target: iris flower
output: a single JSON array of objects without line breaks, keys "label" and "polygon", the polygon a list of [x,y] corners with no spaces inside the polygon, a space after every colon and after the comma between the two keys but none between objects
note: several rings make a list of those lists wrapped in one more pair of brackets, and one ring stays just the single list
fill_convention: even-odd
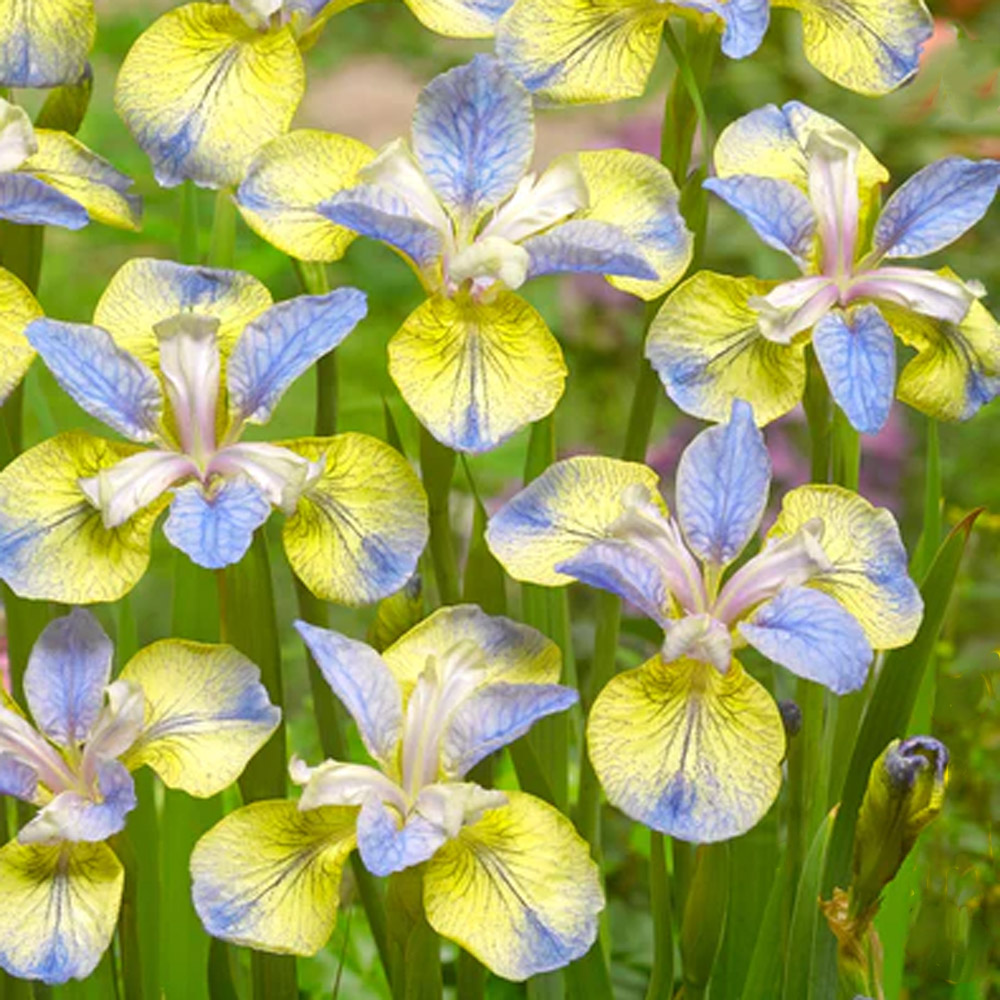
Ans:
[{"label": "iris flower", "polygon": [[664,22],[674,14],[722,28],[722,52],[737,60],[755,52],[768,28],[771,7],[791,7],[802,14],[806,58],[825,76],[848,89],[872,96],[887,93],[909,80],[917,71],[922,46],[932,35],[932,19],[922,0],[654,0],[516,0],[496,28],[496,52],[531,90],[555,102],[600,102],[642,95],[657,57]]},{"label": "iris flower", "polygon": [[46,88],[77,83],[85,73],[87,58],[96,37],[96,19],[93,0],[0,0],[0,88]]},{"label": "iris flower", "polygon": [[587,726],[589,754],[610,801],[632,817],[673,837],[702,842],[725,839],[745,832],[764,815],[778,792],[785,741],[779,710],[765,688],[746,672],[734,654],[748,644],[776,663],[839,694],[862,687],[875,650],[899,647],[912,640],[922,616],[922,599],[907,573],[907,559],[893,515],[840,486],[808,485],[789,492],[760,552],[735,569],[728,570],[755,534],[768,500],[771,463],[749,404],[738,401],[728,422],[702,431],[683,453],[677,472],[676,517],[671,517],[658,491],[656,474],[644,465],[598,457],[575,457],[554,464],[492,518],[487,535],[491,550],[514,578],[551,587],[578,580],[625,597],[665,631],[661,652],[642,666],[614,677],[596,699]]},{"label": "iris flower", "polygon": [[[262,144],[286,132],[305,91],[305,69],[301,52],[313,44],[328,19],[362,0],[233,0],[189,3],[164,14],[141,35],[125,58],[116,83],[115,108],[152,161],[157,182],[169,188],[189,179],[202,187],[219,188],[238,185],[252,156]],[[484,37],[492,34],[494,22],[509,0],[406,0],[407,6],[433,31],[456,37]]]},{"label": "iris flower", "polygon": [[[977,283],[965,283],[948,269],[933,271],[895,263],[937,252],[963,234],[986,212],[1000,183],[1000,162],[949,157],[923,168],[895,191],[876,218],[879,186],[889,178],[886,170],[856,138],[839,124],[795,101],[780,108],[769,104],[732,123],[721,135],[714,154],[717,176],[705,185],[742,214],[767,244],[790,255],[803,277],[778,283],[699,272],[672,293],[651,327],[646,354],[679,407],[706,419],[723,420],[734,397],[748,398],[762,424],[788,411],[803,397],[806,370],[805,347],[810,339],[833,396],[856,429],[875,434],[886,421],[894,395],[935,419],[966,420],[1000,391],[1000,327],[977,300],[985,293]],[[917,353],[902,371],[897,388],[895,335]]]},{"label": "iris flower", "polygon": [[122,829],[137,800],[131,771],[148,764],[168,786],[205,799],[231,784],[279,724],[280,710],[270,703],[256,667],[233,647],[174,640],[159,641],[136,654],[113,683],[109,681],[114,648],[96,619],[87,611],[77,609],[45,627],[32,651],[24,678],[25,693],[35,726],[6,694],[0,694],[0,792],[39,808],[37,813],[0,852],[0,967],[13,975],[54,984],[88,977],[111,941],[121,901],[125,871],[107,840]]},{"label": "iris flower", "polygon": [[439,609],[380,655],[365,644],[301,622],[296,625],[331,687],[352,715],[375,766],[327,761],[314,769],[293,758],[292,779],[304,787],[299,802],[263,801],[232,812],[200,840],[192,856],[194,904],[207,930],[215,936],[260,950],[311,955],[325,944],[334,926],[342,865],[356,845],[366,868],[379,877],[420,866],[424,907],[430,926],[472,953],[496,974],[516,981],[565,965],[586,952],[594,941],[604,895],[587,846],[561,812],[529,794],[485,789],[464,779],[470,767],[526,732],[536,720],[574,704],[577,693],[556,683],[561,668],[558,648],[535,630],[468,605]]},{"label": "iris flower", "polygon": [[292,133],[263,148],[238,192],[238,202],[248,223],[282,250],[303,259],[333,259],[344,252],[353,231],[383,241],[403,255],[422,281],[429,298],[407,318],[389,345],[389,370],[406,401],[427,429],[444,444],[469,453],[489,450],[526,424],[551,413],[562,393],[567,370],[559,346],[538,312],[515,292],[525,281],[540,275],[563,272],[604,274],[615,287],[649,300],[666,292],[688,267],[692,241],[677,208],[677,189],[668,171],[652,158],[621,149],[562,156],[538,177],[528,172],[534,145],[532,96],[495,59],[478,55],[472,62],[436,77],[420,94],[410,140],[393,141],[377,155],[356,141],[309,131]]},{"label": "iris flower", "polygon": [[366,603],[396,590],[411,576],[426,540],[426,499],[414,473],[398,452],[374,438],[354,433],[273,443],[241,442],[246,425],[266,423],[289,384],[346,336],[367,311],[364,295],[351,288],[319,296],[304,296],[274,305],[265,287],[246,274],[134,258],[115,275],[97,307],[94,326],[39,320],[28,326],[27,337],[62,386],[82,408],[134,443],[103,439],[80,431],[64,432],[26,451],[0,472],[0,576],[21,596],[75,603],[116,600],[134,586],[148,565],[151,532],[158,515],[170,504],[164,531],[169,541],[202,567],[220,568],[240,560],[274,506],[286,514],[283,542],[293,570],[318,597],[347,604]]}]

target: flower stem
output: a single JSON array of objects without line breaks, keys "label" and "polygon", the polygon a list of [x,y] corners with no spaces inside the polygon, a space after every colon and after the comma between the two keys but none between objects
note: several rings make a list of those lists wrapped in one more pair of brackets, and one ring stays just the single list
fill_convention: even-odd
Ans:
[{"label": "flower stem", "polygon": [[232,192],[227,189],[221,189],[216,196],[208,258],[210,266],[222,268],[230,268],[234,266],[237,211]]},{"label": "flower stem", "polygon": [[421,425],[420,436],[420,461],[423,484],[429,500],[430,548],[440,604],[449,606],[460,601],[460,582],[450,520],[450,490],[456,462],[456,453],[439,442]]},{"label": "flower stem", "polygon": [[388,893],[389,939],[392,956],[392,1000],[441,1000],[443,989],[440,956],[440,942],[438,936],[427,922],[423,907],[422,888],[422,873],[419,867],[402,870],[390,877]]},{"label": "flower stem", "polygon": [[[315,366],[317,382],[315,419],[315,432],[317,436],[331,436],[337,432],[339,395],[336,351],[331,351],[321,357]],[[331,286],[327,267],[323,263],[301,261],[295,258],[290,258],[303,290],[309,295],[321,295],[330,291]]]},{"label": "flower stem", "polygon": [[673,994],[674,971],[673,966],[674,952],[671,891],[666,862],[664,835],[650,829],[650,893],[654,940],[653,968],[645,1000],[670,1000]]},{"label": "flower stem", "polygon": [[178,246],[179,252],[179,260],[183,263],[189,265],[195,265],[200,262],[198,205],[197,200],[198,190],[190,180],[183,182],[180,188],[180,217]]}]

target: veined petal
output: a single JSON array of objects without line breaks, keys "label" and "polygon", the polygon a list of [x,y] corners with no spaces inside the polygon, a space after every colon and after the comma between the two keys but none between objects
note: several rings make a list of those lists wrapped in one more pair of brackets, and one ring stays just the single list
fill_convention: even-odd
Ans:
[{"label": "veined petal", "polygon": [[40,730],[54,742],[72,750],[87,740],[103,706],[105,688],[109,682],[113,655],[113,644],[91,612],[77,608],[68,615],[55,619],[44,628],[31,651],[24,677],[24,692],[32,715]]},{"label": "veined petal", "polygon": [[136,231],[140,228],[141,200],[137,195],[129,193],[132,183],[131,178],[120,172],[107,161],[90,150],[75,138],[63,132],[39,128],[35,133],[39,149],[21,166],[21,171],[34,177],[81,205],[91,220],[122,229]]},{"label": "veined petal", "polygon": [[26,338],[38,352],[62,388],[88,413],[132,440],[148,443],[159,438],[164,398],[157,378],[144,363],[116,345],[110,334],[99,327],[40,318],[32,322],[26,330]]},{"label": "veined petal", "polygon": [[313,462],[325,456],[323,474],[304,492],[293,515],[288,518],[283,529],[284,548],[293,570],[312,592],[323,599],[353,606],[373,602],[398,590],[411,577],[428,538],[427,499],[419,480],[404,458],[391,447],[367,435],[348,433],[329,438],[304,438],[279,444]]},{"label": "veined petal", "polygon": [[875,434],[882,428],[888,418],[895,390],[896,374],[896,350],[893,332],[875,305],[863,305],[846,311],[832,310],[820,319],[814,328],[812,340],[816,354],[833,397],[856,430],[866,434]]},{"label": "veined petal", "polygon": [[373,874],[384,877],[419,864],[429,859],[448,838],[448,833],[437,824],[416,812],[403,818],[393,807],[386,805],[379,797],[371,796],[362,805],[357,821],[357,842],[359,853],[367,869]]},{"label": "veined petal", "polygon": [[314,484],[322,474],[325,461],[323,455],[311,461],[285,447],[263,442],[242,442],[224,447],[213,456],[207,467],[207,474],[231,478],[243,478],[250,481],[270,504],[289,515],[295,511],[302,494]]},{"label": "veined petal", "polygon": [[311,955],[321,950],[333,930],[340,893],[340,878],[343,864],[355,844],[356,807],[328,807],[301,812],[293,801],[259,801],[230,813],[197,842],[191,860],[193,905],[209,934],[234,943],[272,952]]},{"label": "veined petal", "polygon": [[439,34],[460,38],[487,38],[493,35],[497,21],[510,5],[511,0],[406,0],[407,5],[426,27]]},{"label": "veined petal", "polygon": [[190,3],[166,13],[141,35],[127,55],[118,75],[115,93],[115,108],[153,163],[157,183],[169,188],[189,179],[202,186],[217,188],[238,185],[255,153],[264,144],[287,130],[305,89],[304,65],[290,28],[258,32],[226,4]]},{"label": "veined petal", "polygon": [[24,802],[34,802],[38,791],[38,775],[34,767],[20,759],[14,754],[2,749],[0,753],[0,795],[9,796]]},{"label": "veined petal", "polygon": [[130,749],[142,731],[144,719],[144,696],[140,688],[126,680],[119,678],[105,688],[107,702],[102,709],[85,746],[80,768],[81,775],[85,781],[93,781],[98,774],[102,765],[108,760],[120,757]]},{"label": "veined petal", "polygon": [[755,425],[752,408],[742,400],[734,400],[728,423],[703,430],[683,452],[677,470],[677,514],[688,544],[700,558],[717,566],[725,566],[739,555],[757,529],[767,503],[771,474],[771,465],[762,434]]},{"label": "veined petal", "polygon": [[537,311],[514,293],[500,291],[491,302],[478,302],[464,295],[456,299],[433,296],[410,315],[389,343],[389,373],[418,418],[441,442],[455,449],[475,453],[491,450],[522,427],[550,413],[561,397],[567,372],[560,347]]},{"label": "veined petal", "polygon": [[271,295],[262,283],[250,275],[235,271],[185,265],[149,258],[133,258],[125,263],[111,279],[95,310],[94,324],[108,331],[120,348],[136,356],[154,370],[158,370],[160,345],[154,329],[159,323],[184,312],[220,321],[215,335],[222,355],[227,356],[245,326],[272,305]]},{"label": "veined petal", "polygon": [[770,694],[733,660],[725,674],[707,663],[686,659],[668,663],[657,656],[639,668],[617,675],[600,693],[592,709],[587,728],[588,753],[610,802],[634,819],[678,839],[709,843],[741,835],[757,823],[768,810],[779,791],[785,740],[780,714]]},{"label": "veined petal", "polygon": [[96,18],[92,0],[0,0],[0,86],[18,88],[44,88],[76,83],[84,73],[87,57],[93,45],[96,33]]},{"label": "veined petal", "polygon": [[293,757],[289,766],[290,777],[294,783],[304,786],[298,805],[300,810],[308,810],[330,805],[339,806],[360,806],[372,795],[384,801],[396,805],[401,814],[407,809],[407,803],[400,787],[382,772],[374,767],[328,760],[313,768],[308,767],[300,758]]},{"label": "veined petal", "polygon": [[837,600],[825,593],[803,587],[790,587],[762,606],[748,620],[738,625],[739,631],[747,641],[765,656],[801,677],[822,684],[838,695],[857,690],[864,685],[873,657],[872,649],[859,623]]},{"label": "veined petal", "polygon": [[364,293],[352,288],[339,288],[324,295],[302,296],[277,304],[249,324],[240,336],[228,360],[226,376],[232,420],[266,424],[288,386],[321,357],[338,346],[367,314],[367,301]]},{"label": "veined petal", "polygon": [[52,225],[74,230],[84,228],[90,220],[87,211],[76,201],[38,178],[22,173],[1,173],[0,178],[0,219],[24,225]]},{"label": "veined petal", "polygon": [[82,604],[116,600],[129,591],[144,573],[149,562],[150,534],[164,503],[153,503],[118,528],[105,528],[101,514],[80,488],[80,480],[95,476],[138,451],[134,446],[103,440],[81,432],[65,432],[25,452],[0,471],[0,575],[19,596],[68,604]]},{"label": "veined petal", "polygon": [[381,656],[367,644],[302,621],[296,621],[295,626],[327,682],[357,724],[359,733],[369,753],[386,768],[393,763],[403,727],[403,704],[399,686],[391,670]]},{"label": "veined petal", "polygon": [[522,178],[511,197],[500,206],[480,234],[480,239],[494,236],[517,242],[554,224],[587,207],[589,195],[577,155],[567,155],[559,158],[538,177],[531,173]]},{"label": "veined petal", "polygon": [[0,910],[0,967],[17,977],[37,979],[49,984],[61,984],[73,979],[84,979],[92,972],[110,943],[116,925],[124,881],[124,869],[111,849],[101,842],[51,845],[25,845],[12,840],[0,850],[0,892],[5,904]]},{"label": "veined petal", "polygon": [[507,792],[508,805],[487,811],[479,821],[462,829],[456,838],[446,843],[425,866],[423,898],[428,921],[438,933],[460,944],[498,975],[518,981],[566,965],[589,950],[597,935],[597,915],[605,905],[598,872],[585,842],[561,813],[539,799],[517,792]]},{"label": "veined petal", "polygon": [[517,0],[497,25],[496,53],[528,89],[555,103],[586,103],[615,100],[642,95],[657,56],[664,18],[669,15],[666,6],[641,0]]},{"label": "veined petal", "polygon": [[470,227],[511,193],[527,171],[534,149],[534,128],[531,96],[505,67],[491,56],[476,55],[471,62],[435,77],[421,92],[413,120],[413,148],[417,161],[436,193],[462,227]]},{"label": "veined petal", "polygon": [[24,330],[31,321],[44,315],[40,305],[27,287],[13,274],[0,268],[0,406],[20,382],[34,358],[34,351],[24,335]]},{"label": "veined petal", "polygon": [[880,0],[775,0],[775,5],[791,7],[800,11],[803,19],[803,43],[806,56],[813,66],[834,82],[862,94],[877,96],[895,89],[916,74],[922,46],[932,34],[932,20],[922,0],[893,0],[887,3]]},{"label": "veined petal", "polygon": [[862,298],[871,298],[892,303],[925,315],[957,324],[963,320],[973,302],[985,294],[985,289],[977,283],[967,284],[952,273],[940,273],[922,269],[899,266],[883,266],[873,270],[859,272],[851,282],[847,297],[850,302]]},{"label": "veined petal", "polygon": [[124,668],[119,678],[138,686],[145,699],[144,724],[138,738],[121,760],[132,770],[148,763],[169,788],[179,788],[200,798],[214,795],[237,779],[250,759],[263,745],[280,722],[280,710],[271,704],[257,667],[233,647],[170,639],[154,643],[137,653]]},{"label": "veined petal", "polygon": [[763,426],[792,409],[801,400],[805,385],[804,345],[800,343],[776,343],[763,335],[757,310],[750,305],[750,300],[767,294],[776,285],[751,278],[737,278],[701,271],[678,287],[657,314],[647,339],[646,354],[670,396],[684,411],[708,420],[726,420],[733,400],[741,397],[751,405],[757,422]]},{"label": "veined petal", "polygon": [[715,15],[722,21],[723,31],[721,47],[724,54],[733,59],[741,59],[755,52],[766,33],[769,22],[770,6],[769,0],[673,0],[677,7]]},{"label": "veined petal", "polygon": [[405,203],[410,214],[433,227],[449,245],[453,235],[453,223],[445,208],[416,159],[411,147],[405,138],[398,138],[384,145],[372,161],[364,166],[360,172],[360,182],[394,194]]},{"label": "veined petal", "polygon": [[874,507],[863,498],[839,486],[812,485],[796,488],[785,495],[780,513],[767,538],[780,538],[793,534],[808,522],[818,519],[821,527],[818,537],[831,568],[810,578],[808,583],[839,601],[859,622],[874,649],[889,649],[904,645],[912,639],[921,621],[923,605],[917,587],[908,574],[908,561],[895,520],[888,510]]},{"label": "veined petal", "polygon": [[573,219],[553,227],[543,234],[531,237],[524,241],[523,247],[531,256],[528,278],[555,273],[592,273],[625,277],[649,281],[656,279],[657,273],[645,259],[640,248],[623,229],[613,224],[589,219]]},{"label": "veined petal", "polygon": [[319,207],[333,192],[356,185],[358,173],[375,155],[371,148],[355,139],[314,130],[297,130],[272,140],[256,153],[236,193],[236,202],[245,221],[257,234],[282,251],[301,260],[330,262],[340,259],[355,237],[354,231],[333,224],[320,213]]},{"label": "veined petal", "polygon": [[761,334],[774,343],[786,345],[802,338],[840,299],[840,291],[833,279],[820,275],[812,275],[781,282],[765,295],[751,297],[748,301],[749,306],[757,313]]},{"label": "veined petal", "polygon": [[609,538],[612,526],[628,511],[628,490],[641,490],[649,502],[667,512],[657,489],[658,475],[645,465],[595,456],[579,456],[555,463],[507,503],[490,521],[486,536],[490,550],[515,579],[547,586],[565,585],[574,579],[556,568],[578,555],[593,543]]}]

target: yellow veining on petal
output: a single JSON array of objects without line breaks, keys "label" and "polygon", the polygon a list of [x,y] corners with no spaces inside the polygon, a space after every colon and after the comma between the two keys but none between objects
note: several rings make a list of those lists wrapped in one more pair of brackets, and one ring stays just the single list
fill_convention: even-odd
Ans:
[{"label": "yellow veining on petal", "polygon": [[45,87],[75,83],[83,74],[87,57],[94,43],[97,26],[93,0],[0,0],[0,85],[18,87]]},{"label": "yellow veining on petal", "polygon": [[11,272],[0,269],[0,405],[23,378],[35,355],[34,351],[23,334],[28,323],[43,315],[41,307],[28,288]]},{"label": "yellow veining on petal", "polygon": [[485,4],[470,0],[404,0],[413,13],[427,28],[441,35],[459,38],[489,38],[494,34],[495,22],[484,9]]}]

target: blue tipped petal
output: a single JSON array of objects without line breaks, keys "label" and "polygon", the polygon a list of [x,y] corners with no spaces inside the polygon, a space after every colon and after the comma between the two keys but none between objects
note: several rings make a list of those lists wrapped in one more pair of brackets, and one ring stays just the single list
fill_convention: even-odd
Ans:
[{"label": "blue tipped petal", "polygon": [[656,271],[645,258],[639,245],[618,226],[594,220],[571,220],[555,227],[545,233],[525,240],[522,245],[531,257],[527,278],[554,273],[592,273],[650,280],[655,280],[658,276]]},{"label": "blue tipped petal", "polygon": [[357,842],[362,861],[371,873],[383,877],[428,860],[448,838],[442,828],[419,814],[412,814],[401,827],[398,814],[373,795],[362,805],[357,822]]},{"label": "blue tipped petal", "polygon": [[227,480],[207,495],[201,483],[192,483],[178,489],[171,504],[169,516],[164,526],[164,532],[169,541],[198,565],[211,569],[219,569],[237,562],[245,555],[252,542],[254,531],[268,519],[272,508],[269,501],[255,484],[245,480]]},{"label": "blue tipped petal", "polygon": [[875,251],[891,258],[918,257],[935,252],[958,238],[983,217],[993,200],[1000,182],[1000,161],[992,160],[974,161],[959,157],[950,157],[928,165],[915,174],[892,195],[885,206],[876,226],[873,241]]},{"label": "blue tipped petal", "polygon": [[893,332],[877,308],[872,305],[865,305],[843,312],[837,309],[828,313],[814,326],[812,343],[834,399],[857,430],[867,434],[877,433],[887,421],[895,390],[896,372],[896,356]]},{"label": "blue tipped petal", "polygon": [[764,241],[772,247],[788,254],[799,263],[805,262],[809,254],[816,229],[816,216],[810,201],[802,191],[789,182],[772,178],[749,175],[738,175],[730,178],[713,178],[705,181],[703,186],[717,195],[745,218]]},{"label": "blue tipped petal", "polygon": [[239,339],[226,365],[230,407],[240,419],[262,424],[269,420],[274,408],[289,385],[321,357],[336,347],[368,313],[365,294],[353,288],[340,288],[325,295],[303,296],[277,304],[247,326]]},{"label": "blue tipped petal", "polygon": [[63,389],[87,412],[124,435],[136,441],[151,441],[158,437],[163,398],[159,382],[151,370],[137,358],[117,346],[109,333],[98,327],[43,319],[34,320],[25,330],[28,340],[41,356]]},{"label": "blue tipped petal", "polygon": [[716,14],[724,23],[721,47],[725,55],[733,59],[740,59],[750,55],[759,47],[768,28],[770,9],[770,0],[672,0],[675,6]]},{"label": "blue tipped petal", "polygon": [[678,516],[690,548],[703,559],[720,566],[728,564],[743,550],[757,528],[767,502],[771,473],[770,462],[762,434],[755,424],[752,407],[742,400],[734,400],[729,423],[702,431],[684,451],[679,464],[677,476],[677,500]]},{"label": "blue tipped petal", "polygon": [[802,587],[794,587],[782,591],[773,599],[758,609],[749,621],[740,624],[738,628],[747,641],[765,656],[801,677],[822,684],[838,695],[856,690],[864,685],[873,657],[872,649],[863,630],[854,617],[835,599],[819,591]]},{"label": "blue tipped petal", "polygon": [[54,742],[64,747],[74,747],[87,739],[103,705],[105,687],[109,683],[113,654],[113,645],[95,617],[89,612],[79,608],[47,624],[33,647],[24,676],[25,695],[33,717],[40,730]]},{"label": "blue tipped petal", "polygon": [[0,752],[0,795],[10,796],[28,802],[33,800],[37,791],[38,779],[35,769],[9,752]]},{"label": "blue tipped petal", "polygon": [[0,173],[0,218],[19,224],[57,226],[73,230],[81,229],[89,223],[90,219],[86,209],[76,201],[37,178],[21,173]]},{"label": "blue tipped petal", "polygon": [[420,166],[444,204],[456,214],[474,221],[509,195],[528,168],[534,147],[534,130],[531,94],[493,57],[478,55],[468,64],[439,75],[421,93],[413,121],[413,148]]}]

